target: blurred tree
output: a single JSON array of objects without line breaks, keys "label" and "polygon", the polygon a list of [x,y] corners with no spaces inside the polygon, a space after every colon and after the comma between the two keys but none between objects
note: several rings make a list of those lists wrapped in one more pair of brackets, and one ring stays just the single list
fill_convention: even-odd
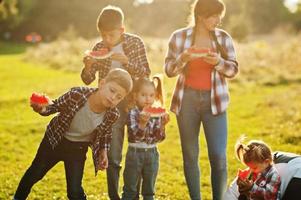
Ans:
[{"label": "blurred tree", "polygon": [[301,1],[299,1],[296,6],[296,10],[293,14],[293,17],[292,18],[294,22],[294,24],[297,30],[300,31],[301,29]]},{"label": "blurred tree", "polygon": [[1,0],[0,3],[0,20],[6,19],[8,16],[12,15],[16,15],[18,11],[17,8],[17,0]]},{"label": "blurred tree", "polygon": [[34,7],[34,6],[37,1],[38,0],[28,0],[24,1],[18,0],[3,0],[1,4],[0,5],[0,35],[1,33],[5,35],[9,34],[14,30],[31,15],[31,11]]},{"label": "blurred tree", "polygon": [[274,29],[276,27],[282,24],[287,23],[290,18],[291,14],[289,10],[285,5],[283,0],[246,0],[248,7],[246,10],[247,12],[248,18],[249,18],[251,22],[252,32],[255,33],[267,33]]}]

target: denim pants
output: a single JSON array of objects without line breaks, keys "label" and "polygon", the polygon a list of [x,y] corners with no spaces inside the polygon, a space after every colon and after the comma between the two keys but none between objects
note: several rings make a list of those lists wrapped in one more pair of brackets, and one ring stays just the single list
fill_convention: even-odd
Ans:
[{"label": "denim pants", "polygon": [[[29,194],[31,189],[33,185],[43,178],[50,169],[56,165],[59,161],[63,161],[64,163],[67,185],[67,195],[69,199],[74,200],[85,200],[86,196],[82,187],[82,180],[84,168],[86,157],[86,153],[88,149],[88,142],[72,142],[64,138],[62,140],[60,144],[53,150],[48,140],[47,136],[44,137],[39,147],[36,155],[31,165],[23,176],[20,182],[16,192],[13,199],[20,200],[25,200]],[[47,198],[50,199],[51,197]]]},{"label": "denim pants", "polygon": [[124,175],[123,173],[124,180],[124,184],[122,196],[122,200],[132,200],[136,199],[137,192],[137,187],[140,183],[140,177],[142,182],[142,195],[144,200],[153,200],[155,193],[155,183],[158,171],[159,165],[159,155],[158,151],[156,147],[147,149],[148,148],[141,148],[129,147],[127,153],[126,157]]},{"label": "denim pants", "polygon": [[177,121],[180,134],[184,169],[185,178],[188,186],[190,197],[193,200],[201,200],[200,187],[200,180],[199,157],[200,150],[199,147],[199,134],[201,123],[203,126],[208,149],[208,154],[211,170],[211,179],[213,200],[221,200],[226,189],[227,179],[226,148],[227,140],[227,115],[224,113],[214,116],[211,111],[210,91],[202,91],[189,88],[185,88],[184,92],[184,96],[181,109],[179,114],[177,117]]},{"label": "denim pants", "polygon": [[109,198],[112,200],[119,200],[120,198],[118,193],[119,187],[119,181],[121,166],[122,155],[122,151],[124,139],[124,128],[126,123],[127,117],[127,112],[125,112],[125,110],[127,102],[124,100],[118,105],[118,109],[120,113],[120,116],[113,126],[112,141],[111,139],[110,149],[108,153],[108,158],[109,164],[107,170],[106,169],[107,175],[107,182]]}]

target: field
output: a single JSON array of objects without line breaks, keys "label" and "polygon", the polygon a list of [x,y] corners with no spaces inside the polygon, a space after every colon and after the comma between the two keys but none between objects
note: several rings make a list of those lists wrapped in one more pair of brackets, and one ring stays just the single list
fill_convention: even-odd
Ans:
[{"label": "field", "polygon": [[[239,45],[238,51],[241,62],[241,74],[235,79],[229,81],[231,93],[231,102],[228,112],[229,131],[228,140],[228,183],[235,177],[237,169],[243,167],[235,158],[233,148],[237,139],[244,133],[249,139],[261,139],[267,142],[275,150],[290,151],[301,154],[301,67],[300,54],[301,50],[300,46],[295,45],[298,40],[293,38],[291,43],[287,42],[285,46],[271,46],[261,41],[247,45]],[[33,159],[46,127],[51,117],[42,117],[32,111],[27,100],[33,91],[47,93],[51,98],[55,98],[73,86],[83,85],[80,79],[79,72],[81,65],[75,65],[76,70],[68,70],[32,60],[26,51],[27,45],[0,43],[0,78],[1,82],[0,91],[0,199],[11,199],[21,177]],[[167,127],[167,139],[159,145],[160,153],[160,170],[156,186],[157,190],[156,198],[163,200],[178,200],[189,199],[183,172],[179,135],[174,114],[171,114],[171,121]],[[67,199],[63,165],[61,162],[47,174],[44,179],[34,186],[30,195],[29,199]],[[106,179],[104,171],[100,173],[95,178],[90,151],[89,149],[84,175],[83,184],[89,199],[107,199]],[[201,132],[201,154],[200,158],[202,190],[202,196],[204,200],[211,200],[210,169],[204,136]],[[165,51],[164,46],[159,48],[148,45],[149,55],[153,73],[162,72],[163,59]],[[176,79],[164,78],[167,101],[166,105],[168,106]],[[123,149],[125,154],[126,148],[126,142]],[[81,58],[79,54],[78,59],[80,64]]]}]

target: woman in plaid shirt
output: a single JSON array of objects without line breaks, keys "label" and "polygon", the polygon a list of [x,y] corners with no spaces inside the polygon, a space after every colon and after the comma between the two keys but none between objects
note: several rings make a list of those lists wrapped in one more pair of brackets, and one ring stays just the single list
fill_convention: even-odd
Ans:
[{"label": "woman in plaid shirt", "polygon": [[249,168],[254,177],[256,177],[255,180],[249,178],[243,179],[240,177],[237,178],[237,183],[240,194],[237,200],[280,200],[280,189],[281,181],[280,176],[278,172],[273,163],[272,155],[272,151],[268,145],[261,141],[252,140],[246,145],[243,144],[241,140],[236,144],[235,151],[238,159]]},{"label": "woman in plaid shirt", "polygon": [[[200,126],[203,125],[207,143],[211,169],[211,178],[213,194],[213,200],[221,200],[226,188],[227,178],[226,156],[227,134],[227,116],[226,111],[229,101],[229,96],[226,78],[234,78],[238,71],[238,66],[232,40],[228,33],[223,30],[216,28],[220,22],[225,10],[224,4],[219,0],[197,0],[193,8],[194,22],[194,26],[178,30],[173,33],[170,39],[168,52],[165,61],[165,71],[168,77],[173,77],[178,76],[177,84],[174,91],[171,105],[171,109],[177,116],[177,121],[180,133],[181,142],[184,165],[184,172],[191,200],[201,200],[200,189],[199,148],[199,138]],[[204,55],[196,55],[191,52],[196,49],[207,49],[208,53]]]}]

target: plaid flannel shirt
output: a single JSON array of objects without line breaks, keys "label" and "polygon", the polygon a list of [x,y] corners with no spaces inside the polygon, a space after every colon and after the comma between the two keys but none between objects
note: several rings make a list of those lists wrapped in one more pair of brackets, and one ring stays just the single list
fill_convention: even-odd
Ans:
[{"label": "plaid flannel shirt", "polygon": [[[88,98],[93,92],[97,91],[97,88],[77,87],[72,88],[72,89],[53,101],[50,105],[47,106],[45,111],[39,114],[46,116],[59,112],[49,123],[46,130],[46,134],[53,149],[61,142],[63,136],[69,128],[72,121],[75,115],[79,110],[87,102]],[[95,168],[95,173],[97,173],[99,164],[99,154],[101,149],[109,150],[111,138],[112,138],[112,126],[115,121],[119,118],[119,113],[117,108],[107,109],[102,122],[94,129],[92,133],[94,137],[90,145],[92,152],[93,159]]]},{"label": "plaid flannel shirt", "polygon": [[[142,77],[149,76],[150,74],[150,70],[146,54],[145,46],[141,38],[135,35],[127,33],[125,33],[121,36],[122,46],[123,50],[129,61],[127,65],[123,65],[124,69],[127,70],[134,79]],[[81,77],[84,83],[88,85],[96,79],[95,75],[98,70],[99,80],[103,79],[108,73],[111,69],[112,59],[110,58],[98,60],[92,64],[91,68],[87,69],[86,67],[82,68]],[[104,42],[102,41],[96,44],[93,48],[93,52],[101,49],[101,48],[105,48]]]},{"label": "plaid flannel shirt", "polygon": [[[227,109],[229,101],[229,95],[227,83],[225,78],[233,78],[238,72],[238,65],[232,39],[229,34],[224,31],[220,29],[217,29],[213,32],[216,36],[218,42],[226,53],[228,57],[227,59],[221,58],[219,64],[215,66],[211,73],[211,109],[213,115],[217,115],[223,112]],[[177,82],[175,87],[171,104],[171,111],[178,115],[180,111],[184,92],[185,84],[185,75],[187,63],[182,63],[180,60],[180,56],[183,51],[188,48],[192,46],[194,27],[188,27],[190,28],[181,29],[174,32],[171,37],[169,41],[169,46],[167,54],[165,60],[165,72],[169,77],[173,77],[178,76]],[[217,46],[212,38],[212,47],[216,52],[221,53],[217,50]]]},{"label": "plaid flannel shirt", "polygon": [[260,173],[254,184],[250,191],[250,199],[253,200],[280,200],[280,189],[281,181],[280,176],[276,168],[272,165],[273,166],[268,167],[264,172]]},{"label": "plaid flannel shirt", "polygon": [[147,123],[145,128],[144,129],[140,129],[138,125],[139,123],[139,115],[141,111],[136,107],[136,108],[131,109],[128,114],[127,126],[128,128],[128,141],[131,143],[144,142],[148,144],[154,144],[163,141],[165,138],[165,128],[162,123],[162,118],[150,118],[150,119]]}]

